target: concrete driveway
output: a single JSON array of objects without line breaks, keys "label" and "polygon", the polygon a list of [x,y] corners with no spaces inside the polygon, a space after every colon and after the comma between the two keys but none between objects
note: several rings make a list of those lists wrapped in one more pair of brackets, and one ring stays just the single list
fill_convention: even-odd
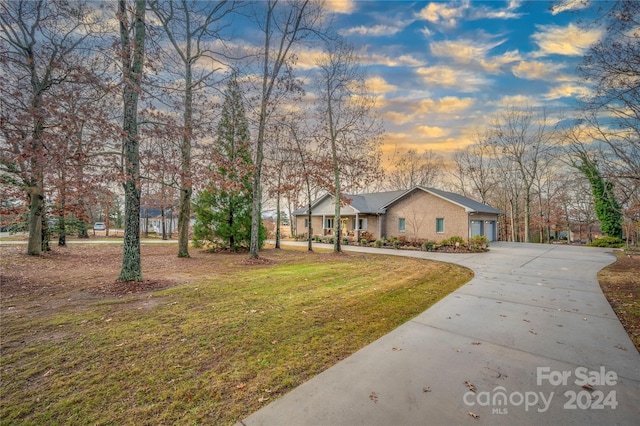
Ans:
[{"label": "concrete driveway", "polygon": [[475,271],[474,279],[420,315],[240,422],[237,425],[439,425],[468,424],[637,425],[640,418],[640,356],[603,295],[596,279],[597,271],[615,260],[612,250],[554,245],[494,243],[488,253],[459,255],[371,249],[346,246],[345,249],[434,259],[460,264]]}]

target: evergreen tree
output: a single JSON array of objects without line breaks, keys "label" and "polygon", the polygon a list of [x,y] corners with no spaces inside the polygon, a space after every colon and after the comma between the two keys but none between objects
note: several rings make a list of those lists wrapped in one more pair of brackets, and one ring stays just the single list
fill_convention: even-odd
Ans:
[{"label": "evergreen tree", "polygon": [[[234,251],[249,246],[251,236],[252,192],[253,165],[248,122],[242,100],[242,94],[235,75],[227,85],[220,121],[217,128],[217,137],[213,152],[213,161],[212,170],[215,176],[210,183],[209,188],[200,193],[195,201],[196,222],[194,226],[194,238],[199,241],[204,240]],[[266,237],[266,229],[261,225],[259,246],[261,247]]]},{"label": "evergreen tree", "polygon": [[613,184],[604,180],[597,167],[596,163],[589,158],[586,154],[581,154],[580,159],[583,163],[576,166],[587,178],[591,185],[594,198],[595,208],[596,215],[601,224],[601,229],[603,233],[611,237],[622,238],[622,224],[623,220],[620,206],[615,197],[613,190]]}]

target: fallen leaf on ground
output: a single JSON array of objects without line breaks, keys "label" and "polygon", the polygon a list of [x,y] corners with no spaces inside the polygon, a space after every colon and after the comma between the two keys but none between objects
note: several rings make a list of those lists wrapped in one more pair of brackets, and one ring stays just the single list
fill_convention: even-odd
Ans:
[{"label": "fallen leaf on ground", "polygon": [[258,402],[264,402],[270,399],[269,398],[269,397],[260,397],[258,400]]},{"label": "fallen leaf on ground", "polygon": [[426,393],[431,392],[431,391],[430,387],[423,387],[423,392]]},{"label": "fallen leaf on ground", "polygon": [[475,345],[480,345],[481,343],[482,342],[475,341],[470,344]]},{"label": "fallen leaf on ground", "polygon": [[468,415],[476,419],[479,419],[480,416],[472,412],[468,412]]},{"label": "fallen leaf on ground", "polygon": [[530,332],[530,333],[535,335],[539,334],[532,329],[528,331]]},{"label": "fallen leaf on ground", "polygon": [[378,397],[376,393],[375,392],[371,392],[370,397],[369,395],[370,400],[371,400],[375,403],[377,403],[378,399]]},{"label": "fallen leaf on ground", "polygon": [[242,389],[246,387],[246,383],[241,383],[237,385],[236,388],[238,389]]},{"label": "fallen leaf on ground", "polygon": [[582,385],[582,388],[586,389],[593,392],[594,388],[590,383],[586,383]]},{"label": "fallen leaf on ground", "polygon": [[464,383],[469,389],[470,390],[475,393],[477,390],[475,386],[469,381],[465,381]]},{"label": "fallen leaf on ground", "polygon": [[393,347],[392,350],[395,351],[399,351],[403,350],[401,348]]},{"label": "fallen leaf on ground", "polygon": [[622,350],[627,351],[627,348],[621,345],[616,345],[615,347]]}]

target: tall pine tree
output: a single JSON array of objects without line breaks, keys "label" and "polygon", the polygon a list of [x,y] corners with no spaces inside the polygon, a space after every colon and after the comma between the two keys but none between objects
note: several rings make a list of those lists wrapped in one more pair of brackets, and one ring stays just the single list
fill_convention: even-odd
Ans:
[{"label": "tall pine tree", "polygon": [[[207,241],[218,247],[235,251],[249,246],[251,234],[252,184],[254,164],[252,160],[249,127],[242,100],[242,94],[235,75],[230,80],[226,89],[221,117],[217,130],[217,138],[212,153],[212,171],[215,175],[208,188],[199,194],[195,203],[196,221],[194,227],[194,239],[198,241]],[[266,230],[261,225],[260,246],[266,238]]]}]

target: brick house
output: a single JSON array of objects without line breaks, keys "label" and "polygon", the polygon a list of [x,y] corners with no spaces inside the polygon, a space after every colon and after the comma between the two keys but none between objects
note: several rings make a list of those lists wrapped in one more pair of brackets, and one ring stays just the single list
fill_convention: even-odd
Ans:
[{"label": "brick house", "polygon": [[[487,205],[457,194],[426,187],[417,186],[409,190],[353,195],[345,195],[351,202],[341,208],[341,222],[342,234],[352,240],[358,241],[364,236],[374,239],[396,237],[405,237],[408,241],[413,239],[438,241],[455,236],[466,238],[482,234],[490,241],[498,240],[499,218],[503,212]],[[334,196],[329,193],[311,203],[313,236],[329,236],[334,234]],[[308,213],[306,207],[292,212],[298,234],[305,234],[307,230]]]}]

